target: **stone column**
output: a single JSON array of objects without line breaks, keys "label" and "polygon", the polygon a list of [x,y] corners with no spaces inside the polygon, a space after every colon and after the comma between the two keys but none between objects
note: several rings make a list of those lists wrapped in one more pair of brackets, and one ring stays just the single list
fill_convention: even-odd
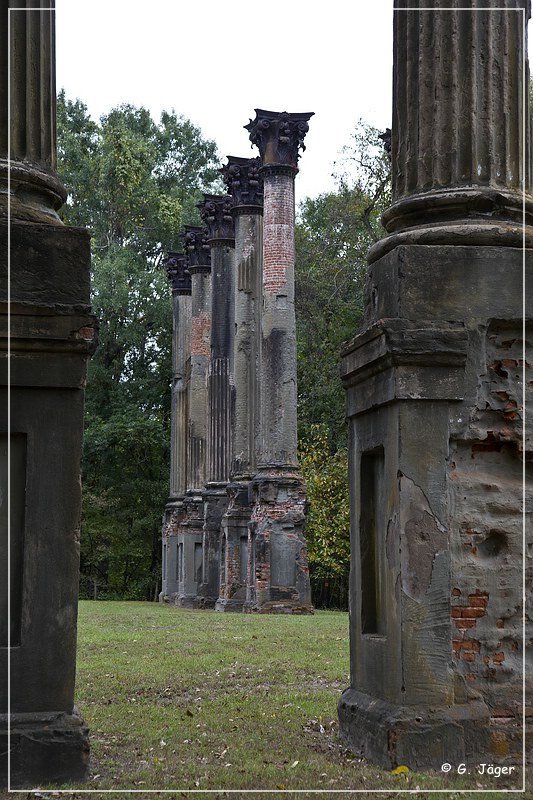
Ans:
[{"label": "stone column", "polygon": [[294,179],[297,172],[298,150],[302,147],[311,114],[292,114],[256,110],[256,119],[245,126],[260,151],[264,184],[263,261],[260,361],[260,436],[257,460],[258,472],[253,484],[254,506],[250,536],[250,574],[247,608],[264,612],[307,612],[312,610],[304,529],[306,500],[305,486],[298,471],[297,444],[296,332],[294,304]]},{"label": "stone column", "polygon": [[250,484],[256,470],[256,446],[259,430],[259,362],[262,259],[262,218],[263,182],[259,172],[261,164],[259,158],[248,159],[229,156],[228,164],[221,170],[233,202],[232,212],[235,223],[235,323],[234,358],[235,403],[231,433],[232,445],[230,479],[228,486],[229,504],[222,521],[225,561],[216,609],[226,611],[241,611],[245,604],[248,562],[248,525],[251,517]]},{"label": "stone column", "polygon": [[[342,368],[350,427],[350,482],[352,509],[352,562],[350,598],[351,684],[339,702],[340,735],[352,749],[390,768],[402,763],[413,769],[463,763],[473,772],[479,764],[521,761],[522,743],[522,476],[531,477],[531,436],[524,428],[524,402],[531,405],[533,312],[530,296],[526,296],[526,321],[522,321],[523,263],[528,286],[533,277],[532,250],[521,250],[522,237],[531,242],[531,191],[527,181],[528,71],[523,59],[529,4],[507,0],[492,10],[476,0],[466,11],[454,1],[429,12],[407,2],[395,11],[394,111],[392,136],[393,204],[384,217],[390,234],[371,250],[364,322],[360,333],[344,347]],[[484,788],[497,788],[489,776],[477,776]],[[519,225],[524,201],[526,227]]]},{"label": "stone column", "polygon": [[[81,781],[86,777],[89,751],[88,732],[74,705],[80,521],[80,463],[82,452],[84,390],[87,358],[96,345],[95,321],[89,306],[90,240],[86,230],[63,227],[56,212],[66,194],[55,173],[55,94],[54,11],[12,11],[9,16],[11,35],[8,49],[8,7],[26,7],[26,3],[0,3],[0,27],[2,67],[0,81],[4,115],[0,128],[0,320],[0,421],[0,559],[3,588],[0,612],[0,785],[27,788],[54,782]],[[11,66],[11,127],[7,127],[8,59]],[[6,594],[8,551],[10,555],[10,593]],[[11,665],[11,690],[8,698],[7,681],[8,659]],[[10,260],[10,283],[7,279],[8,256]],[[8,520],[8,490],[11,514]]]},{"label": "stone column", "polygon": [[212,297],[211,316],[211,345],[207,384],[208,406],[207,451],[207,481],[204,496],[204,519],[203,582],[200,592],[205,606],[214,607],[218,598],[221,579],[221,522],[228,505],[227,487],[230,471],[231,439],[231,423],[234,393],[233,380],[233,351],[235,318],[234,305],[234,229],[231,211],[232,199],[224,196],[204,195],[204,202],[199,205],[201,216],[208,229],[208,242],[211,248]]},{"label": "stone column", "polygon": [[203,493],[206,481],[207,401],[207,376],[209,360],[211,332],[211,255],[204,228],[193,226],[185,226],[182,238],[187,260],[187,266],[191,279],[191,298],[190,363],[188,371],[188,415],[187,428],[182,431],[187,448],[187,490],[184,500],[184,511],[177,527],[177,550],[176,573],[179,587],[171,599],[174,604],[184,608],[195,608],[203,604],[203,598],[199,598],[198,592],[203,580],[203,544],[204,506]]},{"label": "stone column", "polygon": [[[66,193],[56,174],[56,101],[55,78],[55,19],[54,2],[25,0],[2,0],[0,7],[0,34],[3,43],[1,56],[0,101],[3,112],[0,128],[0,215],[7,216],[8,195],[10,200],[12,217],[37,222],[61,224],[56,212],[66,199]],[[10,126],[6,115],[10,94]],[[8,64],[10,68],[11,84],[8,93]],[[8,159],[10,159],[10,174],[8,177]],[[12,148],[8,154],[8,143]]]},{"label": "stone column", "polygon": [[[527,105],[529,74],[522,45],[515,47],[522,36],[525,0],[507,0],[499,5],[502,10],[482,11],[488,5],[478,0],[460,4],[444,0],[401,0],[396,6],[412,9],[398,12],[394,25],[394,94],[392,139],[393,203],[384,215],[383,222],[389,234],[370,250],[370,260],[375,260],[399,244],[446,244],[522,246],[522,189],[527,189],[525,208],[527,246],[532,246],[533,205],[530,200],[530,129]],[[438,11],[453,6],[472,8],[465,11]],[[502,109],[506,109],[505,119],[499,119]]]},{"label": "stone column", "polygon": [[191,278],[187,268],[187,260],[185,254],[170,252],[165,266],[172,289],[173,324],[172,353],[173,374],[172,379],[171,412],[171,449],[170,494],[164,512],[162,538],[163,551],[162,564],[162,590],[159,601],[167,600],[180,591],[178,584],[180,574],[178,528],[185,511],[184,498],[187,487],[188,389],[188,372],[190,364],[191,334]]}]

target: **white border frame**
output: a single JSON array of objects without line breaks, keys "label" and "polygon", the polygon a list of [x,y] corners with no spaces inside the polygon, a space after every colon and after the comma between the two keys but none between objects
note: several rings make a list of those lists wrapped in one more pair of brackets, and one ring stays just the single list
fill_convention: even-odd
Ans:
[{"label": "white border frame", "polygon": [[[523,231],[522,246],[522,312],[523,354],[522,377],[523,382],[522,403],[524,419],[523,434],[522,494],[523,540],[522,600],[523,604],[522,679],[523,723],[522,740],[522,788],[516,789],[398,789],[224,789],[50,789],[53,794],[110,794],[117,793],[140,794],[230,794],[234,793],[249,794],[362,794],[375,793],[414,794],[439,793],[467,794],[492,794],[525,793],[526,789],[526,615],[526,482],[525,456],[526,436],[526,237],[525,229],[526,221],[526,110],[528,106],[529,87],[527,83],[527,29],[524,8],[486,7],[447,7],[437,8],[401,7],[394,6],[392,11],[500,11],[521,12],[525,34],[523,45],[523,97],[522,120],[523,137],[522,160],[522,185],[523,191],[522,214]],[[7,569],[8,575],[8,707],[8,793],[41,793],[43,789],[11,789],[11,561],[11,469],[11,451],[10,442],[11,422],[11,381],[10,312],[11,294],[10,290],[11,262],[11,57],[11,11],[55,11],[55,8],[18,8],[8,8],[8,175],[7,183],[8,199],[7,222],[8,226],[7,313],[8,334],[7,355],[8,397],[7,401],[8,459],[8,499],[7,503],[8,525]]]}]

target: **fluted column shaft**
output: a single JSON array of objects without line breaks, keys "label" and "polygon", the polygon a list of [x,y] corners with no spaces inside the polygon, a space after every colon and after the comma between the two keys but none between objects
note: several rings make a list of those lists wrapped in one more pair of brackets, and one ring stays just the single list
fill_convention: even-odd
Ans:
[{"label": "fluted column shaft", "polygon": [[187,476],[188,472],[187,457],[188,423],[188,392],[187,369],[191,354],[191,292],[173,292],[173,368],[171,425],[172,429],[171,458],[170,499],[183,499],[187,488]]},{"label": "fluted column shaft", "polygon": [[[1,64],[0,75],[0,101],[3,111],[0,123],[0,212],[6,214],[8,190],[8,155],[11,160],[10,180],[11,218],[60,224],[56,212],[66,198],[66,193],[56,174],[55,15],[54,0],[1,0],[0,7]],[[8,64],[10,72],[10,87],[8,87]]]},{"label": "fluted column shaft", "polygon": [[259,436],[259,367],[263,241],[263,227],[262,210],[258,208],[251,210],[237,211],[235,221],[235,338],[234,349],[235,405],[233,440],[232,477],[252,476],[256,467],[256,446]]},{"label": "fluted column shaft", "polygon": [[226,242],[212,239],[212,309],[211,354],[208,376],[208,483],[223,483],[229,480],[231,449],[232,380],[234,327],[234,249]]},{"label": "fluted column shaft", "polygon": [[211,280],[210,267],[189,267],[192,279],[191,362],[189,385],[189,430],[188,437],[189,459],[188,492],[195,494],[203,490],[206,482],[207,408],[207,377],[210,354],[211,324]]},{"label": "fluted column shaft", "polygon": [[526,51],[526,23],[530,13],[529,0],[505,0],[491,10],[483,0],[418,0],[397,2],[394,18],[394,105],[392,135],[393,205],[384,213],[383,222],[390,235],[370,251],[371,262],[400,243],[496,245],[522,246],[523,190],[526,194],[526,238],[533,241],[533,204],[531,197],[529,158],[530,147],[528,97],[529,76]]}]

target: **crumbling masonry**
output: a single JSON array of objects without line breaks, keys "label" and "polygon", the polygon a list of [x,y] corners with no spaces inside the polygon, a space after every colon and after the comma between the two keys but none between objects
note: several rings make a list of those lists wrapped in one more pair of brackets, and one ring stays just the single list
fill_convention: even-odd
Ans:
[{"label": "crumbling masonry", "polygon": [[173,295],[173,353],[171,490],[163,521],[163,575],[161,599],[182,607],[267,613],[312,613],[305,534],[306,490],[297,463],[296,376],[296,344],[294,298],[294,177],[311,114],[291,114],[256,110],[256,118],[246,127],[261,156],[253,158],[230,157],[222,172],[229,193],[225,196],[205,195],[199,209],[205,228],[186,228],[183,235],[184,253],[170,253],[166,264]]},{"label": "crumbling masonry", "polygon": [[[529,2],[506,0],[493,10],[477,0],[465,11],[458,2],[400,2],[394,15],[394,103],[392,137],[393,203],[383,217],[388,235],[370,250],[364,323],[359,333],[344,349],[342,368],[350,427],[350,484],[352,497],[351,644],[351,683],[339,702],[340,736],[355,751],[390,768],[401,764],[416,768],[450,765],[521,761],[523,743],[522,686],[525,663],[522,636],[523,613],[530,624],[532,608],[522,608],[522,567],[526,557],[528,586],[531,582],[530,554],[522,552],[523,499],[530,519],[532,438],[523,431],[525,407],[533,407],[532,351],[533,311],[531,305],[533,226],[529,149],[528,70],[524,58]],[[526,736],[526,751],[531,759],[531,727]],[[523,468],[527,492],[523,498]]]}]

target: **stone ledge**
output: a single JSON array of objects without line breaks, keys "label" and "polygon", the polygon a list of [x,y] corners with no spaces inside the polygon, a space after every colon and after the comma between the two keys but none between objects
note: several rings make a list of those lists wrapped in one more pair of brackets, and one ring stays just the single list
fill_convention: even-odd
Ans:
[{"label": "stone ledge", "polygon": [[[75,707],[73,713],[11,714],[11,787],[32,789],[36,785],[61,784],[67,781],[81,782],[86,780],[89,763],[89,730]],[[3,713],[0,717],[0,786],[7,786],[8,760],[8,717]]]},{"label": "stone ledge", "polygon": [[346,689],[338,702],[339,734],[343,743],[355,753],[388,769],[403,765],[415,770],[434,769],[440,771],[442,763],[474,765],[488,760],[492,763],[520,763],[522,756],[521,747],[509,748],[502,759],[501,751],[491,734],[490,711],[482,701],[476,700],[468,703],[448,707],[428,706],[406,706],[394,705],[353,689]]}]

